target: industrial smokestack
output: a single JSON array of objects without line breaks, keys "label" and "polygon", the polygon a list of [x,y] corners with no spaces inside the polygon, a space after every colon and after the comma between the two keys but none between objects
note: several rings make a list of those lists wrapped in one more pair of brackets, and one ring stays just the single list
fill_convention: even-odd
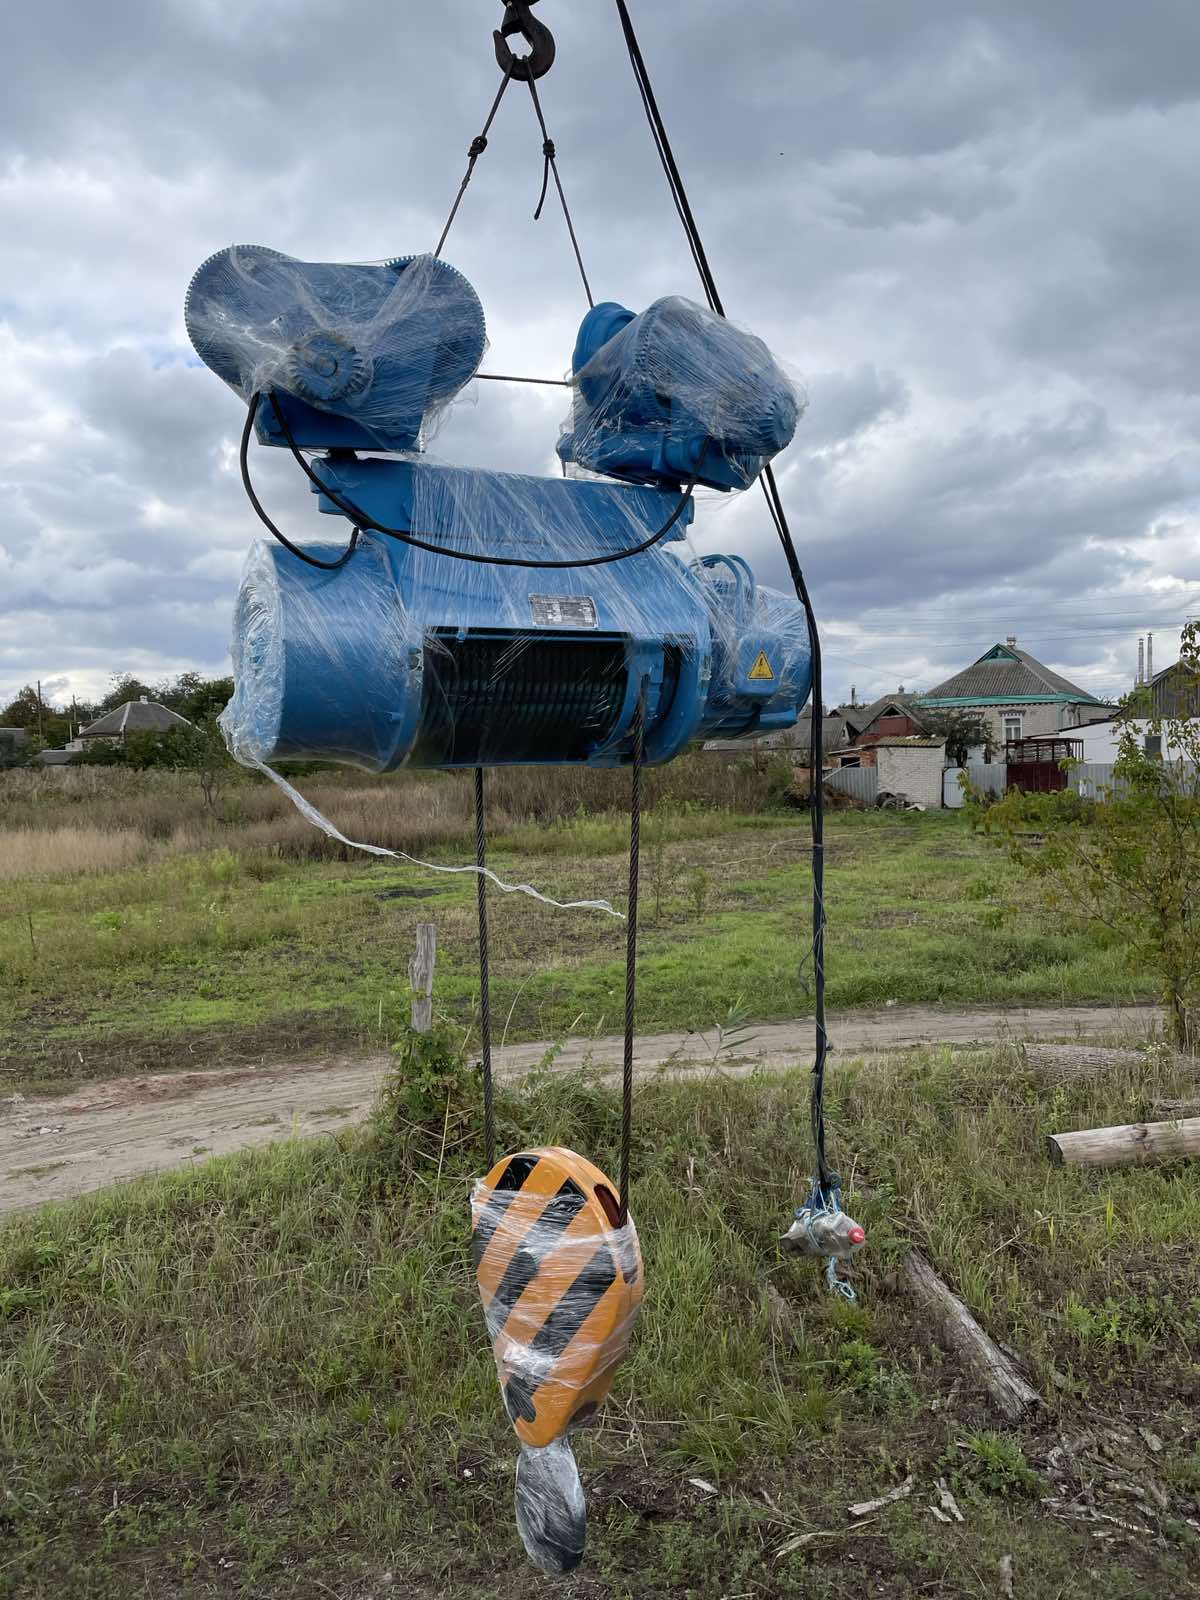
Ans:
[{"label": "industrial smokestack", "polygon": [[1153,637],[1152,633],[1148,633],[1146,637],[1146,681],[1149,682],[1153,680],[1154,673],[1153,662]]},{"label": "industrial smokestack", "polygon": [[1140,686],[1145,680],[1145,645],[1143,637],[1139,637],[1138,644],[1137,672],[1135,682],[1135,687]]}]

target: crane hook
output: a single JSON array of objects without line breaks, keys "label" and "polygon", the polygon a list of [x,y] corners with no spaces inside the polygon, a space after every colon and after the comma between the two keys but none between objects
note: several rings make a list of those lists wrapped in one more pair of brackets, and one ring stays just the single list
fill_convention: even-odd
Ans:
[{"label": "crane hook", "polygon": [[[551,67],[555,58],[555,41],[549,29],[532,16],[530,6],[538,0],[506,0],[504,17],[500,28],[493,33],[497,63],[508,76],[523,81],[531,81],[544,75]],[[507,38],[519,33],[530,46],[530,53],[523,57],[516,57],[507,45]]]}]

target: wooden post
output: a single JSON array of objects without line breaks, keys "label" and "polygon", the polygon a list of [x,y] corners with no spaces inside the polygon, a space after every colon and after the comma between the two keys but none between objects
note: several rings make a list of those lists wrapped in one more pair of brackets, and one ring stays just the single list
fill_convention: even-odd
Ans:
[{"label": "wooden post", "polygon": [[1041,1397],[1022,1377],[1013,1363],[979,1325],[966,1307],[937,1275],[923,1255],[913,1250],[904,1263],[902,1272],[915,1301],[935,1322],[946,1342],[983,1383],[1000,1411],[1011,1422],[1017,1422],[1029,1408],[1039,1403]]},{"label": "wooden post", "polygon": [[412,1028],[419,1033],[428,1033],[432,1026],[432,993],[436,955],[436,926],[428,923],[419,923],[416,932],[417,940],[415,952],[409,963],[410,984],[413,991],[411,1018]]},{"label": "wooden post", "polygon": [[1172,1121],[1126,1125],[1061,1133],[1048,1136],[1047,1149],[1053,1165],[1076,1164],[1107,1167],[1132,1163],[1200,1156],[1200,1116]]}]

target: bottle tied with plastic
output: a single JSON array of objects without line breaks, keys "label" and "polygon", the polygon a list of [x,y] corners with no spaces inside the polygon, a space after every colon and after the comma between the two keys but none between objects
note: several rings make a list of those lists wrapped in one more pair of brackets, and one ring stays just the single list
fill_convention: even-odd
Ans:
[{"label": "bottle tied with plastic", "polygon": [[564,1148],[544,1148],[505,1157],[476,1185],[472,1198],[473,1259],[505,1408],[521,1445],[515,1488],[517,1524],[530,1558],[545,1571],[558,1574],[573,1569],[582,1557],[586,1534],[586,1505],[568,1435],[594,1415],[610,1390],[616,1370],[629,1345],[643,1293],[643,1267],[633,1220],[620,1224],[616,1193],[604,1174],[584,1158]]},{"label": "bottle tied with plastic", "polygon": [[808,1196],[795,1213],[792,1224],[779,1243],[785,1251],[822,1259],[826,1261],[826,1280],[830,1291],[851,1302],[857,1298],[853,1285],[838,1275],[838,1266],[849,1263],[866,1244],[866,1230],[841,1207],[840,1185],[835,1181],[826,1189],[815,1179]]}]

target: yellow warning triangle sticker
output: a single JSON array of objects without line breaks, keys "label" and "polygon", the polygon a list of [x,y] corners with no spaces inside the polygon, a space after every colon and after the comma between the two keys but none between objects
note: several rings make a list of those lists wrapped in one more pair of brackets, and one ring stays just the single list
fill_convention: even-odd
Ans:
[{"label": "yellow warning triangle sticker", "polygon": [[748,676],[751,681],[774,681],[775,675],[764,650],[760,651]]}]

